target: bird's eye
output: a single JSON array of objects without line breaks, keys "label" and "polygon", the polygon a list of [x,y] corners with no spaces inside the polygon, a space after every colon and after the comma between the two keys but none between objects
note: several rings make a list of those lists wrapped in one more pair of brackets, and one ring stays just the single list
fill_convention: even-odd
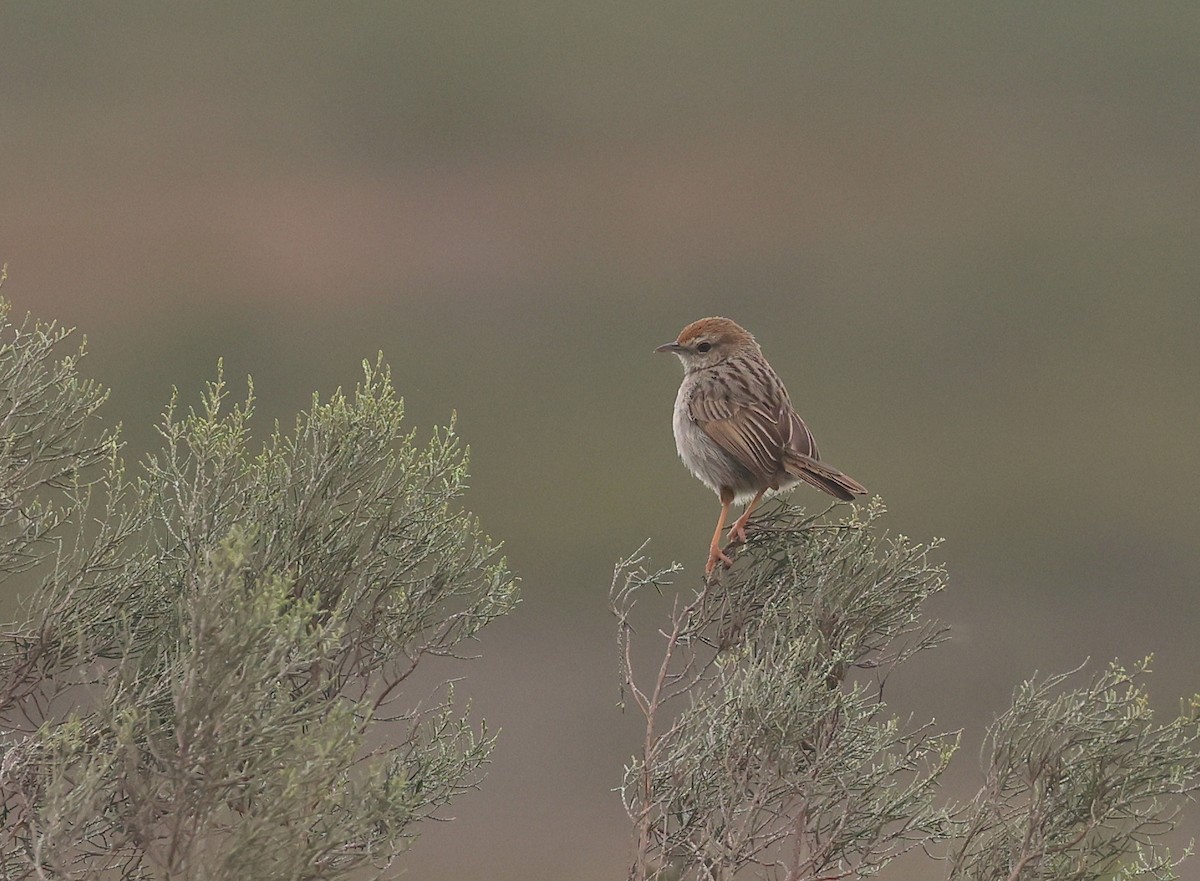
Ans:
[{"label": "bird's eye", "polygon": [[697,351],[701,353],[705,353],[709,351],[712,347],[709,342],[702,342],[697,345]]}]

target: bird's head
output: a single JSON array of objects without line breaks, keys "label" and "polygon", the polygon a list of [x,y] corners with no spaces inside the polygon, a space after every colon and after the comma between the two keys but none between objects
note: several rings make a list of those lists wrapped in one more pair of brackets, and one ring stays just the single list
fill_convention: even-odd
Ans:
[{"label": "bird's head", "polygon": [[722,317],[709,317],[692,322],[683,329],[675,341],[658,347],[654,352],[670,352],[676,354],[683,364],[686,373],[714,366],[731,357],[749,352],[759,352],[758,344],[750,333],[733,321]]}]

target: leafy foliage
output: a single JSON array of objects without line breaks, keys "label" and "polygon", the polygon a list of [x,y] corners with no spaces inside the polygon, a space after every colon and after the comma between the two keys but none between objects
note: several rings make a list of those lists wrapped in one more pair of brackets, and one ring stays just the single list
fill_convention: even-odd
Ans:
[{"label": "leafy foliage", "polygon": [[1064,690],[1071,674],[1031,679],[1017,689],[1012,706],[991,725],[985,745],[986,780],[970,807],[951,859],[950,879],[1053,879],[1057,881],[1098,881],[1111,878],[1174,878],[1178,861],[1155,842],[1175,827],[1180,798],[1200,787],[1200,729],[1197,725],[1197,698],[1177,717],[1163,724],[1156,721],[1146,692],[1136,682],[1150,669],[1148,659],[1129,671],[1114,663],[1083,686]]},{"label": "leafy foliage", "polygon": [[631,619],[640,590],[662,585],[669,570],[650,575],[636,558],[621,564],[614,580],[613,607],[619,618],[625,690],[647,721],[645,747],[627,769],[623,793],[638,839],[631,878],[670,877],[725,880],[756,866],[769,878],[855,878],[875,873],[901,853],[939,836],[950,820],[931,803],[934,786],[955,747],[955,737],[925,727],[910,728],[887,713],[879,695],[879,678],[902,659],[939,641],[941,630],[919,618],[920,604],[944,585],[944,572],[926,561],[927,548],[880,536],[873,526],[883,509],[874,504],[863,521],[853,517],[834,523],[819,523],[795,509],[781,509],[771,528],[758,530],[745,551],[750,563],[709,578],[689,600],[678,599],[665,629],[666,649],[657,676],[644,685],[634,673]]},{"label": "leafy foliage", "polygon": [[718,571],[693,592],[677,594],[665,624],[658,627],[663,653],[642,675],[633,631],[647,587],[662,594],[679,567],[650,572],[639,554],[618,564],[610,596],[618,624],[623,696],[645,719],[644,742],[626,770],[622,793],[635,832],[630,881],[681,879],[715,881],[742,876],[812,881],[875,876],[899,855],[916,848],[944,861],[949,881],[1093,881],[1140,878],[1173,879],[1178,862],[1160,844],[1174,827],[1183,801],[1200,787],[1200,734],[1195,697],[1172,721],[1157,722],[1138,680],[1148,669],[1145,662],[1129,673],[1115,663],[1083,687],[1069,687],[1070,675],[1029,680],[1017,689],[1012,706],[990,728],[985,748],[985,783],[969,805],[937,805],[939,780],[957,746],[957,737],[889,715],[881,686],[895,666],[938,644],[945,633],[921,611],[926,600],[945,586],[945,572],[927,560],[931,549],[879,530],[879,501],[838,521],[809,517],[787,505],[758,520],[732,571]]},{"label": "leafy foliage", "polygon": [[481,628],[516,605],[516,582],[474,518],[457,507],[466,480],[467,454],[450,424],[421,446],[402,426],[403,406],[381,361],[364,365],[364,379],[349,397],[340,390],[252,449],[253,393],[232,407],[222,378],[210,384],[199,408],[182,414],[173,400],[159,427],[165,444],[131,480],[118,457],[115,433],[96,433],[94,416],[104,392],[78,378],[75,358],[53,359],[67,333],[53,325],[8,326],[0,352],[0,391],[11,410],[0,454],[0,486],[13,505],[1,515],[0,573],[34,568],[41,576],[24,621],[0,633],[0,716],[5,732],[0,770],[1,853],[4,877],[237,878],[334,878],[362,868],[389,864],[416,832],[413,825],[477,782],[493,744],[491,736],[454,708],[450,684],[424,683],[424,701],[412,695],[413,676],[426,657],[460,658]]}]

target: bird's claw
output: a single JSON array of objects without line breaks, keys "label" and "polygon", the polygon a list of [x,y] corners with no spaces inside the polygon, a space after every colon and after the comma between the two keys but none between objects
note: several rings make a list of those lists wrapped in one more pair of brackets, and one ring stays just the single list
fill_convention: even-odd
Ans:
[{"label": "bird's claw", "polygon": [[707,577],[712,574],[718,562],[723,563],[724,568],[728,569],[732,567],[734,561],[729,556],[719,549],[715,549],[710,555],[706,565],[705,572]]}]

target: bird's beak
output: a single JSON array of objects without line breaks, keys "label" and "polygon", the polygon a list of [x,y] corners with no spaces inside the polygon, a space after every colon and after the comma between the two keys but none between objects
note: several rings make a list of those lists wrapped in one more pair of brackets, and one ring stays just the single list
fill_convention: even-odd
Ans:
[{"label": "bird's beak", "polygon": [[677,353],[683,350],[683,347],[676,342],[672,342],[661,345],[654,350],[655,353],[661,353],[666,352]]}]

